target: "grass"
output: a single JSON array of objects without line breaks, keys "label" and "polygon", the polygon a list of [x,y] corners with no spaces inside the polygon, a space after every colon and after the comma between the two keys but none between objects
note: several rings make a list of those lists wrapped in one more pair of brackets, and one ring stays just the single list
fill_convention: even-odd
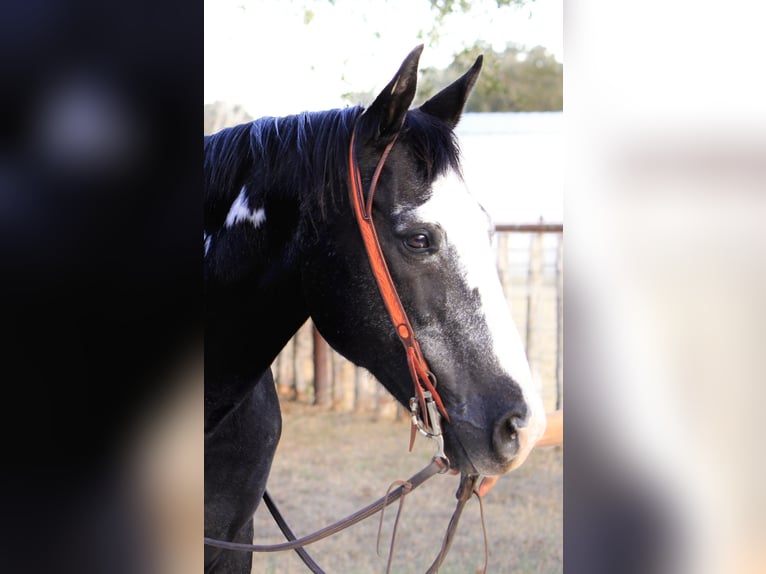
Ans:
[{"label": "grass", "polygon": [[[409,477],[427,464],[433,453],[433,444],[420,436],[412,454],[407,452],[409,422],[374,421],[368,416],[324,412],[295,403],[285,402],[283,435],[273,466],[268,489],[298,536],[306,534],[348,515],[382,495],[393,481]],[[489,573],[562,573],[562,488],[563,454],[560,449],[548,448],[535,451],[521,468],[500,480],[484,501],[490,548]],[[399,573],[423,573],[437,553],[455,505],[455,494],[459,477],[440,474],[407,496],[399,529],[392,571]],[[393,505],[386,514],[381,544],[384,554],[378,557],[375,548],[379,514],[347,530],[307,548],[324,570],[332,573],[385,573],[387,550],[396,509]],[[478,504],[471,500],[464,512],[451,550],[440,571],[444,574],[476,572],[483,562],[483,546]],[[303,574],[307,569],[293,552],[254,555],[253,573]],[[272,543],[284,540],[262,504],[255,515],[255,543]]]}]

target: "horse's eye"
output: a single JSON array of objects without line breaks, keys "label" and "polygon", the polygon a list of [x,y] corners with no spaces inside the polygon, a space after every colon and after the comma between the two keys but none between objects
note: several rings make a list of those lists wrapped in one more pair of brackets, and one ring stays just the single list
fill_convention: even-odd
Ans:
[{"label": "horse's eye", "polygon": [[426,249],[430,247],[430,243],[429,239],[427,235],[422,233],[418,233],[408,238],[405,242],[408,247],[415,250],[419,250]]}]

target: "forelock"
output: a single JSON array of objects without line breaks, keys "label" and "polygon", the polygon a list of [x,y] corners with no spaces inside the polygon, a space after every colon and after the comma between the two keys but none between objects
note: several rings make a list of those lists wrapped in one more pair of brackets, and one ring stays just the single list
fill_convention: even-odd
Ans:
[{"label": "forelock", "polygon": [[456,137],[452,129],[444,122],[417,109],[413,109],[407,114],[402,133],[402,137],[408,144],[415,158],[418,168],[427,181],[431,182],[438,177],[444,175],[451,169],[458,174],[462,173],[460,161],[460,148]]}]

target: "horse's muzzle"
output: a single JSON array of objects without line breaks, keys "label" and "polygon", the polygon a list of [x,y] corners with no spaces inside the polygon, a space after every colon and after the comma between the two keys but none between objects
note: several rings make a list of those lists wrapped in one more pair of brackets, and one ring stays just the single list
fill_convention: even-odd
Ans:
[{"label": "horse's muzzle", "polygon": [[473,421],[468,418],[453,415],[451,424],[446,425],[445,436],[448,456],[454,469],[469,473],[474,472],[486,475],[500,475],[516,468],[526,459],[540,433],[539,425],[524,402],[522,402],[492,421]]}]

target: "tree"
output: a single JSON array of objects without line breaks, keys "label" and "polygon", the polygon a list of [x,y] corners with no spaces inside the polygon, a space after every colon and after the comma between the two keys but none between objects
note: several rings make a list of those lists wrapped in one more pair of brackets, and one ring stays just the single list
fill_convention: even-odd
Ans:
[{"label": "tree", "polygon": [[538,46],[528,50],[510,43],[503,52],[498,53],[486,44],[478,43],[456,55],[452,63],[444,70],[429,68],[422,70],[419,85],[419,99],[424,101],[467,70],[479,54],[484,54],[483,72],[466,106],[466,111],[479,112],[498,111],[558,111],[563,109],[563,66],[544,47]]}]

